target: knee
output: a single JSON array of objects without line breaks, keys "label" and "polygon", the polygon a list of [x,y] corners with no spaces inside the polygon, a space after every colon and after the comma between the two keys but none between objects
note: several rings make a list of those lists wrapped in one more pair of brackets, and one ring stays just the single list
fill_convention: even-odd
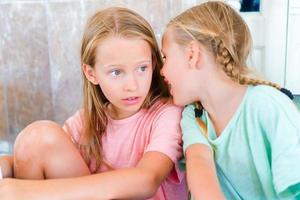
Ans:
[{"label": "knee", "polygon": [[38,121],[29,125],[23,130],[20,132],[16,139],[14,149],[14,154],[16,158],[20,158],[27,159],[34,158],[35,153],[36,154],[40,154],[50,148],[51,148],[56,145],[59,141],[64,135],[64,133],[61,127],[57,124],[53,122],[49,121]]}]

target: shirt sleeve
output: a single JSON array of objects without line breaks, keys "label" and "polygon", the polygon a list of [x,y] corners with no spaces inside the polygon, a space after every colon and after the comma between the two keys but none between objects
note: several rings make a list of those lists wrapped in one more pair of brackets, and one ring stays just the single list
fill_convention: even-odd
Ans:
[{"label": "shirt sleeve", "polygon": [[271,95],[270,98],[264,106],[263,113],[261,113],[261,121],[263,121],[266,132],[271,148],[271,163],[274,187],[277,193],[280,197],[300,196],[300,125],[300,112],[292,101],[284,95],[279,92]]},{"label": "shirt sleeve", "polygon": [[72,116],[66,120],[63,126],[64,131],[70,136],[73,143],[77,146],[78,146],[83,129],[83,110],[79,110]]},{"label": "shirt sleeve", "polygon": [[185,153],[187,149],[190,145],[195,144],[204,144],[208,146],[212,151],[212,149],[206,137],[205,137],[195,119],[195,115],[194,111],[195,107],[193,104],[186,106],[182,114],[181,125],[182,132],[183,136],[183,149]]},{"label": "shirt sleeve", "polygon": [[181,183],[185,176],[183,172],[179,170],[178,161],[182,156],[182,138],[181,140],[182,135],[180,127],[180,123],[182,108],[176,107],[178,106],[169,105],[161,111],[153,123],[151,134],[148,146],[146,147],[145,152],[153,151],[157,151],[162,153],[168,156],[173,162],[175,166],[168,178],[170,181],[177,183]]}]

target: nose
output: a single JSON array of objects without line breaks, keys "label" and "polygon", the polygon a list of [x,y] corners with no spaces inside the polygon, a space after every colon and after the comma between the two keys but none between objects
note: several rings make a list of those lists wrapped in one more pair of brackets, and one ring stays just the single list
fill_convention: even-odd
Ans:
[{"label": "nose", "polygon": [[137,90],[138,86],[138,82],[136,77],[134,75],[130,74],[131,75],[128,75],[125,81],[124,88],[127,91],[133,91]]}]

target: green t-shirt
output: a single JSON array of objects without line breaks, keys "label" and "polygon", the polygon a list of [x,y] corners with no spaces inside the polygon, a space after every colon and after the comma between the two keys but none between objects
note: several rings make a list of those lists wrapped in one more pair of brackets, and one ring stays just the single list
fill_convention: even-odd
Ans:
[{"label": "green t-shirt", "polygon": [[181,123],[181,127],[183,132],[184,152],[191,144],[204,144],[209,146],[214,152],[216,166],[219,180],[223,191],[227,199],[247,199],[251,200],[268,199],[300,199],[300,112],[292,101],[285,95],[279,91],[269,86],[249,86],[245,95],[238,109],[219,137],[217,137],[212,123],[209,118],[208,113],[204,111],[202,118],[207,125],[208,137],[204,136],[195,120],[194,105],[189,105],[184,109]]}]

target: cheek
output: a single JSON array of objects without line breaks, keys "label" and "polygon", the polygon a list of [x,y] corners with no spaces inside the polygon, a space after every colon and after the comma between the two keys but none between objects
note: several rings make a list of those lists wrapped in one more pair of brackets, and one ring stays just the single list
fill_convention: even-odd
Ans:
[{"label": "cheek", "polygon": [[116,91],[120,90],[118,88],[118,84],[108,80],[104,78],[100,78],[102,79],[97,79],[102,81],[98,81],[100,87],[103,93],[107,99],[111,99],[109,98],[117,95],[116,94],[120,93],[118,92],[114,92],[112,91]]},{"label": "cheek", "polygon": [[110,101],[112,95],[110,91],[111,91],[107,85],[103,84],[99,84],[100,87],[105,97]]},{"label": "cheek", "polygon": [[171,62],[168,60],[166,60],[163,66],[163,71],[162,69],[163,74],[161,75],[165,76],[168,80],[168,78],[172,71],[172,62]]},{"label": "cheek", "polygon": [[148,90],[149,90],[150,86],[151,86],[152,78],[152,72],[150,73],[145,77],[141,79],[143,87],[144,88]]},{"label": "cheek", "polygon": [[143,76],[138,77],[138,90],[136,92],[143,96],[148,94],[151,86],[152,78],[152,74],[148,74]]}]

